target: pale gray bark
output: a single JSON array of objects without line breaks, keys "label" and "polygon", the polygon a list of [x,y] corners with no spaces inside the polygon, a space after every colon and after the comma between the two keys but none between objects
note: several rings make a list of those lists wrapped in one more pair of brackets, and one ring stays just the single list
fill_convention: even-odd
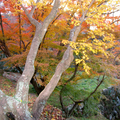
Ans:
[{"label": "pale gray bark", "polygon": [[[24,6],[21,5],[27,16],[32,24],[34,24],[36,27],[35,35],[32,42],[30,50],[28,54],[25,66],[23,73],[18,81],[16,91],[15,97],[11,97],[7,96],[0,90],[0,111],[2,114],[0,113],[0,118],[1,116],[2,120],[6,120],[5,116],[6,112],[12,112],[15,116],[17,120],[37,120],[39,119],[44,107],[47,100],[53,91],[59,81],[62,74],[70,65],[74,58],[72,49],[69,45],[67,48],[67,49],[64,54],[62,59],[58,65],[57,66],[54,74],[50,81],[45,88],[39,95],[34,103],[32,112],[33,118],[31,115],[29,111],[28,110],[28,104],[27,106],[28,100],[28,96],[29,84],[32,77],[34,73],[34,63],[38,49],[39,46],[51,21],[53,20],[58,10],[58,8],[60,4],[60,0],[55,0],[53,8],[51,12],[45,19],[43,23],[40,23],[32,17],[33,13],[35,9],[35,7],[34,5],[30,13],[28,13]],[[80,25],[73,28],[70,33],[70,38],[68,39],[74,42],[75,42],[79,33],[81,29],[81,25],[84,20],[85,20],[85,16],[87,13],[87,11],[84,11],[84,13],[80,20],[81,22],[81,24]],[[93,0],[90,5],[93,4],[94,0]],[[39,0],[36,1],[39,2]]]},{"label": "pale gray bark", "polygon": [[[58,10],[59,4],[60,6],[60,1],[58,0],[56,0],[54,4],[53,8],[51,12],[45,19],[42,25],[42,27],[40,23],[38,24],[37,22],[35,23],[36,29],[35,35],[33,39],[29,53],[27,57],[26,64],[25,63],[25,68],[22,75],[19,80],[17,84],[16,93],[15,97],[19,99],[24,101],[28,101],[28,97],[29,83],[34,73],[34,60],[35,60],[38,49],[39,46],[44,36],[48,26],[50,23],[54,18],[55,17]],[[36,20],[32,18],[33,13],[32,15],[30,11],[30,14],[26,14],[30,20],[31,19],[33,20],[31,21],[36,21]],[[26,10],[22,5],[22,7],[26,12]]]},{"label": "pale gray bark", "polygon": [[[50,23],[54,18],[55,17],[58,10],[58,8],[60,4],[60,0],[55,0],[53,7],[50,14],[46,17],[43,23],[39,23],[38,21],[33,18],[32,17],[33,13],[35,9],[35,6],[33,6],[33,7],[30,13],[29,13],[23,5],[21,5],[26,14],[30,21],[30,22],[36,26],[36,29],[34,37],[32,41],[29,53],[28,53],[26,62],[24,71],[23,72],[23,73],[19,79],[17,84],[15,97],[11,97],[7,96],[3,97],[3,93],[4,94],[1,90],[0,95],[1,101],[5,100],[5,102],[4,106],[0,104],[0,109],[5,108],[2,113],[4,112],[4,117],[6,113],[7,112],[11,112],[15,115],[16,115],[17,120],[34,120],[34,119],[31,115],[28,110],[28,96],[29,84],[32,77],[34,73],[34,60],[35,60],[38,49],[39,46],[41,42]],[[5,120],[6,118],[2,119]],[[36,1],[39,2],[39,0]]]},{"label": "pale gray bark", "polygon": [[[36,100],[33,106],[32,113],[32,114],[36,119],[37,120],[38,116],[40,116],[41,112],[42,112],[46,102],[49,97],[57,85],[63,72],[69,67],[74,58],[73,53],[73,49],[69,46],[68,46],[66,51],[65,52],[61,61],[57,66],[54,74],[50,81],[45,88],[39,95]],[[87,10],[85,10],[83,15],[80,19],[81,23],[79,26],[75,26],[71,31],[69,36],[69,40],[75,42],[79,33],[81,29],[81,26],[85,19],[86,13],[87,15]],[[94,2],[94,0],[93,0],[89,6],[90,7]]]},{"label": "pale gray bark", "polygon": [[[32,115],[36,118],[34,119],[38,120],[38,116],[40,116],[41,112],[42,112],[46,102],[49,97],[57,85],[63,72],[69,67],[74,58],[73,53],[73,49],[69,46],[68,45],[67,49],[64,54],[62,59],[58,65],[57,66],[54,74],[50,81],[45,88],[39,95],[36,100],[33,106],[32,113]],[[81,25],[77,27],[75,27],[73,28],[70,33],[70,38],[69,38],[70,40],[75,42],[80,30],[81,26]]]}]

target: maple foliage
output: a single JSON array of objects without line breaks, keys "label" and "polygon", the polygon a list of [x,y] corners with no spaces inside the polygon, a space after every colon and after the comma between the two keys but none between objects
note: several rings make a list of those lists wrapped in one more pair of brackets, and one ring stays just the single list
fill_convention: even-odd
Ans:
[{"label": "maple foliage", "polygon": [[[117,36],[119,38],[118,34],[114,33],[115,28],[115,24],[110,24],[112,23],[105,20],[109,19],[118,19],[117,17],[115,18],[108,16],[109,12],[111,12],[117,5],[117,0],[116,1],[116,5],[112,4],[112,0],[88,0],[84,1],[74,0],[68,1],[61,1],[61,6],[59,7],[59,11],[57,15],[50,24],[47,29],[40,31],[46,31],[44,36],[43,41],[40,45],[34,65],[39,67],[39,72],[44,74],[48,74],[46,83],[44,83],[45,87],[51,77],[55,70],[55,65],[57,65],[61,58],[59,53],[63,54],[67,46],[70,45],[74,52],[75,64],[80,64],[78,70],[84,70],[89,76],[93,71],[99,72],[103,72],[107,71],[109,73],[116,68],[111,64],[109,64],[109,58],[111,54],[110,48],[111,50],[115,44],[118,44],[118,41],[114,42]],[[8,0],[10,1],[3,0],[4,5],[1,9],[1,24],[0,35],[1,39],[0,40],[0,45],[1,49],[5,54],[5,50],[9,51],[6,56],[9,57],[2,60],[5,61],[7,66],[19,66],[24,67],[25,65],[26,58],[28,54],[32,40],[35,35],[36,27],[31,23],[35,23],[30,19],[28,19],[26,15],[31,14],[31,9],[35,7],[32,6],[37,6],[33,14],[33,17],[39,25],[43,25],[44,22],[52,9],[53,5],[52,4],[52,0],[45,0],[41,2],[36,3],[35,1],[31,0],[27,1],[15,0]],[[71,74],[70,69],[67,71],[67,75]],[[61,46],[61,40],[64,45]],[[74,35],[71,34],[74,30]],[[41,81],[36,81],[41,84]],[[26,6],[23,7],[21,3]],[[78,77],[75,81],[76,81],[80,78]],[[58,84],[61,85],[62,83]],[[70,33],[70,37],[69,36]]]},{"label": "maple foliage", "polygon": [[[2,10],[1,9],[2,15],[1,13],[2,19],[1,17],[2,21],[1,23],[2,27],[1,25],[2,28],[0,32],[1,40],[4,44],[1,44],[2,50],[5,53],[5,51],[9,51],[7,52],[9,53],[4,54],[8,57],[12,56],[16,54],[22,54],[20,53],[24,52],[29,49],[29,46],[32,39],[32,31],[31,27],[32,25],[29,26],[29,27],[25,24],[28,24],[28,20],[26,19],[25,14],[19,9],[21,9],[20,5],[14,4],[14,2],[12,1],[3,1],[4,5]],[[15,61],[10,63],[13,65],[15,65],[16,63],[16,58],[15,60],[14,57],[10,59],[12,60],[10,61],[14,61],[11,59],[14,59]],[[8,49],[7,50],[3,47],[6,45]],[[30,32],[26,32],[27,29]],[[15,64],[13,63],[15,62]]]},{"label": "maple foliage", "polygon": [[[36,59],[35,66],[39,66],[41,70],[48,74],[51,69],[51,65],[53,64],[54,65],[58,63],[58,62],[55,56],[58,52],[60,50],[64,51],[60,44],[61,43],[57,41],[62,41],[65,45],[68,44],[73,48],[76,55],[77,55],[76,60],[76,64],[80,63],[84,66],[83,67],[87,74],[90,74],[90,69],[93,68],[89,64],[90,61],[93,60],[91,56],[95,56],[93,54],[99,54],[101,59],[101,57],[100,52],[104,54],[107,58],[109,53],[109,52],[105,50],[111,49],[114,44],[112,39],[115,39],[114,35],[112,34],[114,29],[114,24],[111,24],[111,22],[106,22],[106,19],[112,19],[112,21],[116,19],[119,19],[119,17],[110,17],[107,13],[112,10],[113,6],[112,6],[108,8],[105,1],[99,1],[101,0],[94,2],[90,8],[88,8],[90,1],[83,2],[75,1],[66,1],[61,3],[61,6],[58,14],[51,24],[50,24],[45,36],[43,43],[41,43],[42,49],[40,48]],[[21,6],[18,4],[13,4],[17,2],[18,1],[11,1],[7,2],[9,1],[3,1],[4,5],[1,9],[2,13],[8,13],[8,16],[2,15],[2,22],[4,30],[4,34],[5,42],[12,56],[13,57],[6,58],[2,60],[6,62],[6,66],[16,66],[18,65],[23,67],[25,64],[26,56],[27,56],[31,41],[34,35],[35,28],[30,22],[23,11],[21,10]],[[52,1],[44,1],[43,3],[39,3],[37,8],[34,13],[33,16],[37,21],[42,22],[49,13],[52,7],[51,2]],[[75,42],[67,41],[70,30],[72,28],[75,26],[79,26],[81,24],[81,30],[79,34],[77,42]],[[81,17],[82,19],[82,11],[86,11],[87,9],[86,20],[81,23],[80,22]],[[32,1],[27,3],[28,5],[28,9],[32,8],[30,7],[31,3],[36,4]],[[93,30],[89,27],[93,26],[95,29]],[[3,35],[1,30],[1,38],[3,38]],[[9,20],[9,16],[11,16],[11,20]],[[118,44],[117,40],[115,44]],[[102,70],[104,67],[101,66]],[[105,7],[108,9],[103,9]],[[14,17],[16,19],[13,21]],[[67,6],[66,10],[65,6]],[[48,72],[48,68],[49,66],[49,70]],[[52,50],[48,50],[51,49],[52,47]],[[11,13],[8,12],[11,11]],[[104,63],[103,60],[102,63]],[[9,23],[7,22],[10,21]],[[117,37],[117,32],[116,35]],[[88,61],[87,63],[85,62]]]},{"label": "maple foliage", "polygon": [[[30,22],[23,11],[21,11],[21,6],[18,4],[14,4],[18,1],[12,1],[10,0],[9,2],[5,1],[3,1],[4,4],[3,8],[4,8],[4,12],[2,9],[3,15],[2,22],[5,33],[5,42],[8,48],[11,55],[6,58],[5,58],[1,61],[6,61],[5,66],[13,67],[13,68],[17,66],[24,67],[26,59],[30,46],[31,41],[33,38],[35,30],[35,28]],[[66,20],[62,20],[62,16],[60,19],[59,16],[60,16],[58,13],[58,17],[54,19],[52,23],[50,24],[43,42],[40,47],[40,49],[38,52],[38,54],[34,65],[39,67],[38,73],[39,71],[43,71],[42,74],[50,74],[49,78],[52,75],[48,72],[55,69],[50,67],[52,66],[54,66],[58,63],[57,56],[58,52],[61,51],[65,51],[62,49],[64,48],[60,46],[61,34],[64,34],[64,32],[66,36],[68,36],[68,31],[65,26],[67,25],[67,21]],[[37,6],[39,6],[35,11],[33,15],[33,16],[37,21],[42,22],[45,18],[50,12],[52,8],[52,5],[49,3],[44,3],[39,5]],[[28,10],[31,8],[30,4],[28,4]],[[7,11],[11,11],[8,15],[7,13],[9,12]],[[6,19],[6,14],[7,14],[7,18]],[[2,32],[0,32],[1,34],[2,37]],[[5,10],[5,7],[6,8],[8,9]],[[67,32],[66,34],[65,32],[66,30]],[[59,39],[55,39],[58,38],[59,36]],[[58,24],[58,25],[55,24],[59,23]],[[10,20],[8,19],[11,18]],[[61,18],[61,23],[60,21]],[[48,50],[51,49],[53,50]],[[62,28],[61,26],[62,24]],[[14,33],[14,37],[13,35]],[[41,47],[42,45],[42,49]],[[48,68],[49,66],[49,70]]]},{"label": "maple foliage", "polygon": [[[112,5],[108,7],[108,6],[106,3],[106,1],[101,0],[97,0],[99,1],[94,2],[91,6],[89,5],[91,1],[80,2],[78,1],[70,1],[68,7],[70,6],[68,9],[71,9],[71,4],[72,6],[76,6],[76,10],[75,13],[77,13],[77,17],[72,17],[71,20],[72,22],[70,23],[76,26],[81,26],[79,25],[86,27],[86,28],[84,31],[84,33],[81,29],[79,34],[83,34],[86,36],[79,39],[79,35],[77,42],[72,42],[67,40],[63,40],[63,43],[66,44],[70,44],[70,45],[74,50],[75,54],[79,57],[76,60],[76,64],[81,63],[82,63],[85,70],[87,74],[90,74],[90,70],[91,68],[87,65],[86,61],[89,61],[90,59],[90,52],[95,53],[93,54],[103,53],[106,57],[110,57],[107,55],[110,54],[106,51],[114,46],[114,43],[115,37],[112,33],[113,30],[114,32],[114,25],[109,22],[106,22],[107,19],[106,14],[113,9],[114,5],[112,7]],[[81,24],[81,20],[83,16],[86,18],[85,23],[84,20]],[[82,15],[82,11],[86,12],[86,16]],[[109,1],[108,4],[111,4],[112,2],[113,1]],[[81,8],[77,7],[80,6],[81,6]],[[104,9],[105,8],[107,9]],[[109,32],[110,31],[112,32]]]},{"label": "maple foliage", "polygon": [[[100,52],[104,54],[107,58],[109,53],[109,52],[105,50],[112,48],[112,47],[114,45],[113,40],[115,38],[113,34],[112,35],[113,31],[114,25],[109,22],[106,23],[106,19],[118,19],[118,17],[110,17],[108,13],[112,8],[112,6],[107,9],[102,9],[107,6],[104,1],[100,1],[94,2],[94,3],[88,10],[88,4],[91,3],[86,1],[86,2],[70,1],[66,1],[61,3],[61,6],[58,14],[51,24],[49,26],[44,39],[43,43],[41,43],[39,52],[36,59],[35,66],[39,66],[40,70],[40,71],[44,71],[43,74],[49,74],[49,71],[51,71],[55,69],[51,69],[51,64],[55,65],[59,62],[58,61],[56,56],[60,50],[64,51],[62,46],[60,46],[60,42],[58,41],[61,41],[65,44],[70,44],[70,45],[74,50],[75,54],[77,55],[76,60],[76,64],[80,63],[84,66],[83,67],[87,74],[90,74],[90,70],[97,67],[93,66],[89,63],[92,59],[94,55],[90,53],[99,54],[101,59],[103,57],[100,54]],[[2,61],[6,61],[6,66],[16,66],[18,65],[22,67],[25,65],[25,61],[27,56],[31,41],[34,35],[35,28],[30,22],[23,11],[21,11],[21,6],[18,4],[13,4],[17,1],[12,1],[10,0],[9,2],[3,0],[5,7],[2,8],[2,13],[8,13],[8,11],[12,11],[8,15],[11,16],[16,19],[15,20],[14,22],[9,22],[8,24],[8,20],[9,19],[4,16],[3,17],[3,22],[2,20],[4,31],[5,31],[6,43],[10,52],[12,55],[12,57],[6,58]],[[51,1],[47,2],[45,1],[44,3],[40,3],[34,13],[33,16],[37,21],[42,22],[49,13],[52,7],[51,2]],[[73,42],[67,41],[70,30],[72,28],[75,26],[79,26],[81,24],[81,30],[79,34],[77,42]],[[82,16],[82,11],[84,11],[87,10],[86,20],[81,23],[80,22],[80,20]],[[32,0],[30,4],[30,2],[28,2],[28,7],[26,8],[30,9],[31,6]],[[91,26],[95,27],[95,29],[91,30]],[[104,70],[106,68],[101,66],[100,68]],[[83,6],[80,9],[79,6]],[[13,36],[14,32],[16,34]],[[86,64],[86,61],[90,61],[88,62]],[[66,10],[65,6],[67,6]],[[7,9],[5,11],[6,6]],[[94,60],[96,59],[94,56]],[[48,72],[48,68],[49,66],[49,70]],[[116,44],[118,44],[117,41]],[[104,63],[103,60],[102,63]],[[28,32],[25,31],[30,31]]]}]

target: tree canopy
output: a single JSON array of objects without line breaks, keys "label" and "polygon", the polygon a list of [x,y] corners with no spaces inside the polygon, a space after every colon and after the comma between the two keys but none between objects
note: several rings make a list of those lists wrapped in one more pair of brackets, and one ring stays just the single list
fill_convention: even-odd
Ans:
[{"label": "tree canopy", "polygon": [[[6,96],[0,89],[0,115],[2,119],[6,119],[5,116],[8,112],[12,112],[18,120],[21,119],[38,120],[47,100],[57,85],[62,75],[69,67],[74,60],[76,65],[80,64],[79,70],[84,70],[89,76],[92,72],[96,71],[94,66],[98,65],[102,68],[103,67],[105,73],[109,73],[109,69],[116,68],[109,63],[110,57],[115,58],[114,53],[110,50],[114,48],[118,41],[119,35],[116,34],[119,30],[116,26],[116,20],[119,21],[119,17],[109,17],[113,12],[118,11],[119,5],[119,0],[111,1],[113,0],[85,0],[87,1],[79,0],[66,0],[62,1],[58,0],[53,1],[51,0],[35,0],[37,1],[31,0],[27,1],[17,0],[2,0],[0,11],[0,50],[4,53],[6,57],[3,61],[6,61],[6,66],[13,66],[18,68],[23,67],[24,69],[21,76],[17,82],[16,93],[14,97]],[[39,95],[34,103],[33,108],[31,114],[28,108],[28,98],[29,84],[35,72],[36,66],[38,66],[40,73],[49,74],[48,80],[44,89]],[[107,68],[104,67],[106,63]],[[49,72],[52,71],[52,74]]]}]

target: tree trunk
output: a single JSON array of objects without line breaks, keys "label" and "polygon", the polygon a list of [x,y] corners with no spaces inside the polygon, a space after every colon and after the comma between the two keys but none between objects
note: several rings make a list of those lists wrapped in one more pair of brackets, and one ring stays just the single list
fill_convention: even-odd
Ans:
[{"label": "tree trunk", "polygon": [[[16,92],[15,96],[13,97],[6,96],[0,89],[0,107],[2,111],[1,111],[0,115],[1,119],[6,120],[7,120],[6,113],[10,113],[14,115],[16,120],[34,120],[34,119],[28,110],[28,98],[29,84],[32,77],[34,73],[34,61],[36,57],[38,49],[39,46],[41,42],[50,23],[54,18],[55,17],[58,10],[59,4],[60,6],[60,2],[59,0],[55,0],[52,11],[51,12],[45,19],[43,23],[39,23],[38,21],[33,18],[32,17],[34,11],[36,6],[33,5],[31,12],[29,13],[23,5],[21,5],[23,9],[28,17],[31,23],[35,25],[36,27],[35,35],[32,41],[30,50],[27,56],[27,58],[24,70],[22,74],[17,83]],[[38,4],[39,0],[37,0],[36,4],[37,2]],[[39,119],[38,117],[37,119]]]},{"label": "tree trunk", "polygon": [[33,76],[30,82],[34,87],[35,91],[36,90],[38,96],[40,94],[45,87],[46,86],[40,86],[42,85],[39,86],[35,79],[34,80]]},{"label": "tree trunk", "polygon": [[[54,3],[53,8],[51,12],[45,19],[43,23],[40,23],[32,17],[34,11],[36,6],[33,5],[30,14],[23,5],[21,5],[26,14],[30,21],[30,22],[36,26],[36,30],[35,35],[33,39],[29,53],[27,57],[27,58],[24,70],[17,84],[16,93],[14,97],[10,97],[6,95],[0,90],[0,106],[2,114],[0,113],[2,119],[4,120],[8,119],[6,117],[6,113],[10,113],[15,116],[15,119],[18,120],[39,120],[39,119],[44,107],[47,100],[53,91],[59,81],[62,74],[70,65],[74,58],[72,49],[69,45],[67,48],[67,49],[64,54],[62,59],[58,65],[57,66],[54,74],[50,81],[45,88],[39,95],[36,100],[33,106],[32,112],[32,116],[28,110],[28,96],[29,84],[32,77],[34,73],[34,60],[35,60],[38,49],[39,46],[43,38],[50,23],[54,18],[58,10],[59,4],[60,6],[60,2],[59,0],[55,0]],[[87,10],[85,11],[84,11],[83,15],[80,20],[81,24],[78,26],[73,28],[70,33],[69,41],[75,42],[80,31],[82,22],[84,21],[86,14],[88,10]],[[39,0],[37,0],[36,4],[37,2],[38,4]],[[94,2],[94,1],[95,0],[91,1]]]}]

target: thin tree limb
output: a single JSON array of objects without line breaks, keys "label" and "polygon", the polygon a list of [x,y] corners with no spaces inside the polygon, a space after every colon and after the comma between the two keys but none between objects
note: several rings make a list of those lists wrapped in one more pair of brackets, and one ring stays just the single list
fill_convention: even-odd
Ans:
[{"label": "thin tree limb", "polygon": [[111,23],[111,25],[115,23],[116,22],[120,21],[120,19],[118,19],[114,21]]},{"label": "thin tree limb", "polygon": [[[63,110],[67,116],[68,112],[63,103],[63,101],[62,94],[68,82],[69,83],[72,79],[73,81],[74,76],[75,77],[78,67],[78,63],[76,66],[75,64],[75,69],[74,73],[71,78],[66,81],[63,86],[61,90],[60,91],[60,97],[59,95],[60,103],[62,108],[62,112]],[[73,99],[71,100],[75,102]]]},{"label": "thin tree limb", "polygon": [[[32,5],[32,10],[30,12],[30,16],[33,16],[33,14],[36,8],[36,5]],[[36,3],[37,4],[40,0],[37,0]]]},{"label": "thin tree limb", "polygon": [[[32,13],[30,14],[29,14],[26,8],[21,4],[21,6],[25,13],[28,18],[32,24],[36,26],[39,25],[41,24],[37,21],[37,20],[32,17]],[[33,10],[35,9],[31,9]],[[32,12],[33,12],[34,11],[32,11]]]},{"label": "thin tree limb", "polygon": [[[89,99],[97,90],[103,82],[104,80],[105,74],[104,74],[101,81],[100,82],[96,87],[93,92],[91,92],[89,96],[86,98],[82,100],[76,101],[75,102],[75,103],[71,109],[68,114],[68,116],[71,115],[74,109],[78,104],[79,103],[83,103]],[[100,79],[100,76],[99,77]]]}]

